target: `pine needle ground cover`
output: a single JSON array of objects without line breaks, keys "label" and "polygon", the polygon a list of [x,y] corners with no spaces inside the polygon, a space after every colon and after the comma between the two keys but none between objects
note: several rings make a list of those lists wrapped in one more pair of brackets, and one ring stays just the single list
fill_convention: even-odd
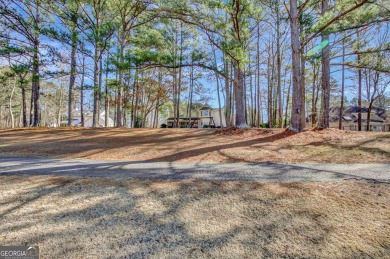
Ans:
[{"label": "pine needle ground cover", "polygon": [[289,163],[312,162],[353,163],[390,163],[390,132],[383,132],[379,133],[369,132],[341,131],[334,129],[319,131],[306,130],[300,133],[292,133],[288,131],[279,129],[250,129],[246,130],[228,129],[221,130],[217,129],[130,129],[126,128],[112,129],[98,128],[94,129],[74,128],[54,129],[40,128],[32,129],[0,130],[0,155],[16,155],[36,157],[71,158],[82,158],[98,160],[153,161],[206,162],[276,162]]}]

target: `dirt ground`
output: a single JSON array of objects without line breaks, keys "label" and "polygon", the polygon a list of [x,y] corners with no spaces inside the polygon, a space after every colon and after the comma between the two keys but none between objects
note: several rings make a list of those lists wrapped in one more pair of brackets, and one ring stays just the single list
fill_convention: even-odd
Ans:
[{"label": "dirt ground", "polygon": [[192,181],[134,180],[121,181],[50,176],[0,176],[0,244],[5,245],[39,245],[42,258],[249,258],[390,258],[390,183],[364,183],[350,180],[330,183],[275,183]]},{"label": "dirt ground", "polygon": [[288,131],[279,129],[254,129],[244,130],[226,129],[222,131],[217,129],[129,129],[125,128],[113,129],[98,128],[96,129],[70,128],[56,129],[40,128],[36,129],[26,129],[0,130],[0,155],[19,155],[37,157],[72,158],[83,158],[99,160],[155,161],[230,162],[276,162],[289,163],[312,162],[351,163],[390,163],[390,132],[382,133],[345,131],[331,129],[320,131],[314,131],[308,130],[301,133],[292,133]]}]

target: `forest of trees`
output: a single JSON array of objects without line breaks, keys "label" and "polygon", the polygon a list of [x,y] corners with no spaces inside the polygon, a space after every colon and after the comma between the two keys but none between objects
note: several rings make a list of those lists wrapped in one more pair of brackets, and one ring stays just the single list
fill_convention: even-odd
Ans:
[{"label": "forest of trees", "polygon": [[[99,126],[99,116],[104,111],[105,116],[114,118],[115,127],[159,127],[161,116],[174,117],[177,125],[179,116],[191,117],[198,104],[210,103],[213,98],[219,109],[224,108],[227,126],[243,127],[287,127],[293,131],[301,131],[308,126],[329,128],[329,111],[332,106],[342,107],[353,101],[361,109],[363,103],[385,109],[390,107],[390,0],[191,0],[166,1],[159,0],[0,0],[0,128],[31,127],[60,125],[64,120],[72,127],[75,114],[81,114],[81,126],[84,126],[83,115],[89,109],[93,115],[93,126]],[[361,111],[358,122],[361,128]]]}]

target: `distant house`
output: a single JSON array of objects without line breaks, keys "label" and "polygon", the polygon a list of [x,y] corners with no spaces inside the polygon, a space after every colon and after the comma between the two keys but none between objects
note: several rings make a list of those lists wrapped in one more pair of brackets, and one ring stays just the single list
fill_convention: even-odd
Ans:
[{"label": "distant house", "polygon": [[221,111],[222,119],[220,116],[219,109],[217,108],[211,108],[211,107],[206,105],[206,106],[201,107],[199,112],[200,114],[200,123],[199,127],[203,127],[208,125],[212,125],[216,127],[226,127],[226,119],[224,115],[225,113],[225,108],[223,107],[222,106]]},{"label": "distant house", "polygon": [[[92,127],[93,123],[93,113],[92,111],[88,111],[84,113],[84,127]],[[104,127],[105,125],[105,113],[104,111],[100,113],[99,117],[98,126],[100,127]],[[81,115],[80,113],[76,113],[74,117],[74,126],[81,126]],[[113,127],[114,125],[114,121],[109,116],[107,126],[109,127]]]},{"label": "distant house", "polygon": [[[225,113],[225,107],[221,108],[222,119],[219,113],[219,108],[213,108],[207,105],[204,105],[197,110],[194,115],[189,118],[180,115],[179,122],[179,128],[209,128],[222,127],[226,127],[226,120],[224,115]],[[173,117],[167,118],[167,127],[173,127],[175,120]]]},{"label": "distant house", "polygon": [[[180,128],[198,128],[200,119],[199,117],[190,117],[192,118],[184,117],[179,117],[179,123],[178,121],[179,127]],[[166,124],[168,128],[173,128],[173,127],[175,123],[175,118],[171,117],[170,117],[166,119]]]},{"label": "distant house", "polygon": [[[390,131],[390,112],[386,111],[386,110],[373,107],[370,114],[370,131]],[[354,106],[350,106],[344,108],[342,113],[343,129],[348,130],[357,130],[358,126],[358,107]],[[330,110],[330,127],[338,128],[340,109],[339,107],[332,107]],[[368,108],[363,106],[361,111],[362,125],[362,130],[367,130]]]}]

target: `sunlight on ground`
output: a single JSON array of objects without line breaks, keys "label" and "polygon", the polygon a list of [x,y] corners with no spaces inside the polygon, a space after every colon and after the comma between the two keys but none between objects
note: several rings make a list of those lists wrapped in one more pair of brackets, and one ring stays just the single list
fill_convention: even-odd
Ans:
[{"label": "sunlight on ground", "polygon": [[78,128],[72,129],[44,129],[26,130],[0,130],[0,153],[4,155],[16,155],[38,157],[71,158],[83,158],[97,160],[155,161],[206,162],[275,162],[290,163],[313,162],[352,163],[390,163],[390,133],[340,131],[333,129],[321,131],[314,131],[308,130],[301,133],[294,133],[280,129],[256,129],[240,130],[224,129],[223,131],[210,129],[205,130],[185,129],[133,129],[123,128],[89,129]]},{"label": "sunlight on ground", "polygon": [[212,257],[229,258],[250,256],[257,257],[383,257],[388,254],[390,247],[390,219],[390,185],[383,183],[362,183],[354,181],[345,181],[329,183],[272,183],[264,184],[249,182],[181,181],[136,180],[118,181],[103,179],[88,179],[52,176],[0,176],[0,243],[6,245],[27,244],[40,246],[43,258],[64,258],[129,257],[176,258],[187,257],[208,258]]}]

